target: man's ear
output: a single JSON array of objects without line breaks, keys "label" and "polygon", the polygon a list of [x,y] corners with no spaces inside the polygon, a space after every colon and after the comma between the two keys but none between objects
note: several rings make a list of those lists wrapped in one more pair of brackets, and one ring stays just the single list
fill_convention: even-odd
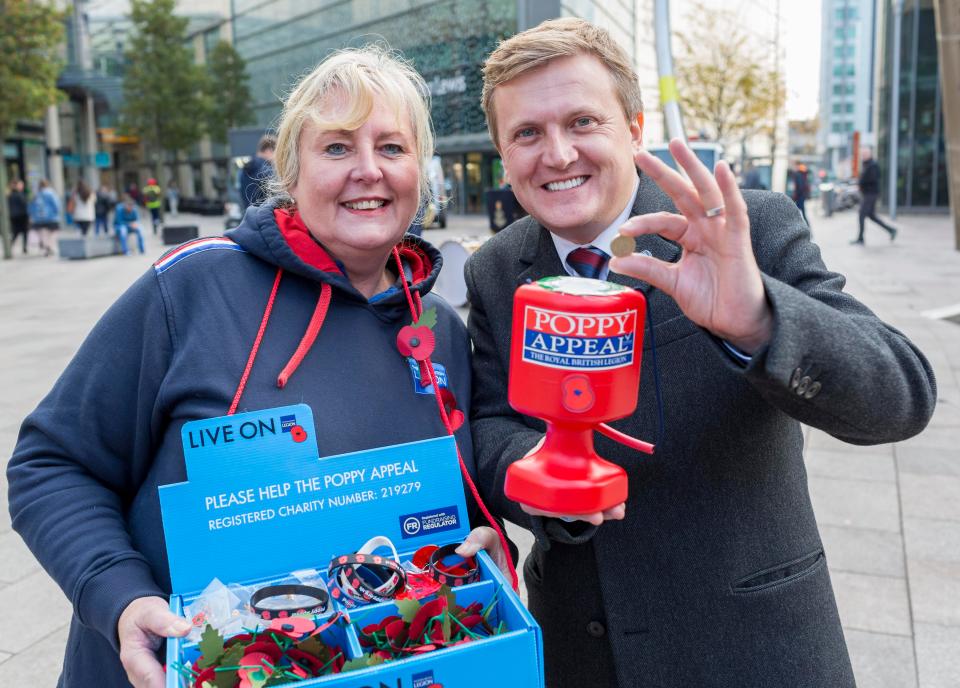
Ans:
[{"label": "man's ear", "polygon": [[634,152],[637,152],[642,146],[642,140],[644,121],[644,116],[643,112],[637,113],[635,121],[630,123],[631,138],[634,148]]}]

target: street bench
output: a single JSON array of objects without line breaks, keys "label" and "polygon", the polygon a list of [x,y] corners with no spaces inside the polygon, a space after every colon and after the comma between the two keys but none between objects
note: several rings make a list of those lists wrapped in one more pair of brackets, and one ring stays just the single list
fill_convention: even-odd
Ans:
[{"label": "street bench", "polygon": [[162,237],[164,245],[177,245],[199,237],[199,228],[195,225],[164,225],[162,229]]},{"label": "street bench", "polygon": [[116,237],[112,234],[107,235],[96,235],[65,237],[59,238],[58,243],[59,254],[61,258],[74,260],[92,258],[119,254],[121,252]]}]

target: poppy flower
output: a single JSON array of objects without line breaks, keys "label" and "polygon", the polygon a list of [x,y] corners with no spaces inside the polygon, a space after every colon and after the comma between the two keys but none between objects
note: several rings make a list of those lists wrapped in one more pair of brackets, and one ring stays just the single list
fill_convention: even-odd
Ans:
[{"label": "poppy flower", "polygon": [[431,357],[435,347],[435,336],[431,329],[425,326],[418,326],[408,325],[401,328],[397,337],[397,348],[404,357],[412,357],[419,362]]}]

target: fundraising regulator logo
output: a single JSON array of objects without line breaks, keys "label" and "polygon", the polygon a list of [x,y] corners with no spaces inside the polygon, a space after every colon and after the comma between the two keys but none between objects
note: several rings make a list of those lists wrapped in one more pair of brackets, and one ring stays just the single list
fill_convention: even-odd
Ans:
[{"label": "fundraising regulator logo", "polygon": [[458,528],[460,524],[460,519],[457,507],[453,504],[452,506],[437,508],[425,511],[399,516],[403,539],[428,534],[437,533]]},{"label": "fundraising regulator logo", "polygon": [[533,306],[527,306],[524,315],[524,336],[523,359],[537,365],[572,370],[594,370],[613,369],[631,365],[634,359],[636,312],[631,310],[617,313],[584,314],[555,311]]}]

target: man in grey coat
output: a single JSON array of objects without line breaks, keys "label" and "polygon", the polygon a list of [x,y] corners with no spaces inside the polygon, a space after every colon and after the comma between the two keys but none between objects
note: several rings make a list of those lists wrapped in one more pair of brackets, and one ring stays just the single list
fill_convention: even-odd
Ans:
[{"label": "man in grey coat", "polygon": [[[486,242],[467,262],[466,277],[471,301],[470,330],[475,345],[473,429],[481,491],[497,513],[534,532],[537,541],[524,569],[531,610],[543,627],[547,684],[551,688],[593,686],[695,687],[728,686],[846,688],[854,681],[810,499],[802,457],[802,422],[857,445],[899,441],[921,431],[934,411],[935,381],[926,359],[907,339],[842,290],[845,278],[826,269],[794,203],[779,193],[739,190],[726,163],[711,173],[677,140],[670,147],[689,181],[641,150],[643,107],[630,59],[605,31],[576,18],[545,22],[500,44],[485,65],[483,102],[490,130],[520,203],[530,214]],[[641,388],[636,413],[612,425],[630,435],[651,440],[659,428],[651,344],[655,341],[665,423],[654,454],[648,457],[598,435],[597,452],[628,471],[629,501],[599,514],[548,514],[510,501],[502,493],[506,469],[543,439],[544,423],[513,411],[507,401],[512,295],[518,285],[555,274],[579,274],[591,262],[594,276],[643,290],[655,325],[645,333]],[[636,253],[605,263],[617,231],[635,238]]]}]

